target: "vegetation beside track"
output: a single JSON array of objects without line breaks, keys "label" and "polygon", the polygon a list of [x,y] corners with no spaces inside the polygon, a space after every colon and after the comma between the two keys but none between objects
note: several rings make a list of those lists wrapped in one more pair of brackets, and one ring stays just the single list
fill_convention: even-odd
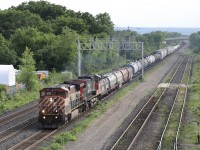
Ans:
[{"label": "vegetation beside track", "polygon": [[[6,111],[10,111],[14,109],[22,106],[31,102],[35,101],[39,99],[39,94],[38,90],[29,91],[25,90],[21,90],[17,92],[13,95],[13,97],[8,96],[5,91],[5,86],[0,85],[0,114],[6,112]],[[46,84],[44,85],[40,85],[43,86],[54,85],[54,84],[63,82],[65,80],[69,80],[71,78],[70,74],[67,73],[61,74],[54,71],[53,71],[46,80]]]},{"label": "vegetation beside track", "polygon": [[31,102],[32,101],[38,99],[38,92],[36,91],[31,92],[27,91],[20,91],[18,92],[11,98],[8,97],[4,94],[1,95],[0,108],[0,113],[1,113],[12,110],[15,108],[17,108]]},{"label": "vegetation beside track", "polygon": [[[180,138],[182,147],[184,147],[184,149],[188,149],[189,148],[193,150],[199,150],[197,139],[198,131],[198,123],[200,123],[200,77],[199,79],[200,73],[200,55],[196,55],[195,59],[193,61],[193,67],[192,74],[190,82],[189,94],[188,99],[186,102],[186,114],[184,124],[183,122],[180,134]],[[188,146],[190,147],[187,147]]]}]

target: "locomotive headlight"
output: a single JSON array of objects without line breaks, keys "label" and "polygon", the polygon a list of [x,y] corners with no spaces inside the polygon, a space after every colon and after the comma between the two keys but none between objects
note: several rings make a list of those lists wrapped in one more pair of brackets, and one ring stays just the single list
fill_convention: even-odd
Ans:
[{"label": "locomotive headlight", "polygon": [[55,116],[56,119],[59,117]]},{"label": "locomotive headlight", "polygon": [[45,110],[42,110],[42,113],[45,113]]},{"label": "locomotive headlight", "polygon": [[43,116],[43,120],[44,119],[47,117]]}]

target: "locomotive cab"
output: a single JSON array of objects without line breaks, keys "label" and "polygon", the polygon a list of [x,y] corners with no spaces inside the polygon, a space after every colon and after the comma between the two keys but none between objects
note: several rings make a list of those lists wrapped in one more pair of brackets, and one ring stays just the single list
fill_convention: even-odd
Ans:
[{"label": "locomotive cab", "polygon": [[[67,104],[68,102],[69,104],[68,100],[66,100],[68,96],[68,89],[66,88],[45,88],[40,91],[39,111],[38,121],[40,126],[43,128],[56,128],[64,124],[67,118],[66,117],[65,113],[71,111]],[[67,105],[66,107],[64,106]]]}]

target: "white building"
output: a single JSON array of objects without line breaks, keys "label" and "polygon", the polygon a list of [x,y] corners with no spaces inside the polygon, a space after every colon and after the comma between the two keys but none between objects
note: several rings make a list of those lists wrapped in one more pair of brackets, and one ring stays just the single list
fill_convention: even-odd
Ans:
[{"label": "white building", "polygon": [[16,79],[15,75],[15,71],[13,65],[0,65],[0,83],[1,85],[5,85],[7,89],[7,92],[11,95],[13,95],[15,91]]}]

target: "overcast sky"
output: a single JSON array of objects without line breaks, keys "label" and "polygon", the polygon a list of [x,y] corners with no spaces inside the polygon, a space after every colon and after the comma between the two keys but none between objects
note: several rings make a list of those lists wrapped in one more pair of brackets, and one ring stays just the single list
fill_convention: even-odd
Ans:
[{"label": "overcast sky", "polygon": [[[47,0],[51,3],[58,4],[64,6],[68,9],[71,9],[75,11],[88,12],[94,15],[105,12],[109,13],[113,22],[115,26],[128,27],[187,27],[200,27],[200,0]],[[12,6],[16,6],[20,4],[30,0],[1,0],[0,9],[3,10],[8,8]]]}]

